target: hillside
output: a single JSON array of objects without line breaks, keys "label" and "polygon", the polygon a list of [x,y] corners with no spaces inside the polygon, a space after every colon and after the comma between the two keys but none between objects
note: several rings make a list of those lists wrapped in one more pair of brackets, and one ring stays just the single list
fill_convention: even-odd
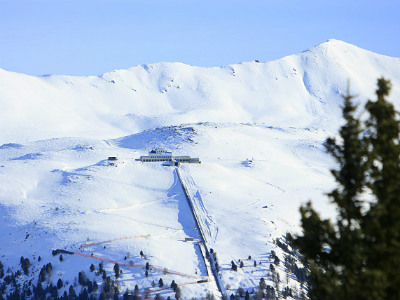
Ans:
[{"label": "hillside", "polygon": [[[315,127],[327,129],[335,128],[339,114],[340,94],[346,92],[347,80],[351,80],[351,90],[362,99],[372,98],[376,78],[383,75],[397,83],[400,76],[400,59],[379,55],[336,40],[331,40],[304,52],[267,63],[250,62],[219,68],[203,68],[176,63],[164,63],[136,66],[126,70],[118,70],[98,76],[88,77],[55,76],[35,77],[0,70],[0,104],[2,108],[2,116],[0,125],[3,130],[0,143],[31,141],[48,138],[74,136],[79,137],[115,138],[156,127],[200,122],[263,123],[273,126]],[[395,83],[392,95],[393,100],[399,98],[399,88]]]},{"label": "hillside", "polygon": [[[41,284],[45,287],[62,279],[63,285],[58,291],[59,296],[73,287],[77,294],[83,291],[78,274],[83,271],[90,282],[97,281],[99,289],[92,294],[98,298],[108,279],[103,282],[100,262],[121,293],[138,285],[140,295],[174,297],[173,289],[159,286],[159,279],[169,286],[173,280],[180,286],[183,299],[200,298],[210,292],[219,299],[221,290],[229,296],[240,291],[240,287],[254,295],[262,277],[280,298],[290,289],[292,298],[307,291],[299,283],[301,264],[285,244],[285,233],[298,231],[299,205],[310,199],[327,215],[335,214],[324,195],[334,184],[329,171],[335,165],[324,151],[323,143],[327,136],[332,136],[341,122],[340,113],[341,96],[350,80],[352,93],[362,102],[374,98],[375,79],[382,75],[392,80],[393,90],[390,99],[400,107],[400,59],[379,55],[336,40],[331,40],[307,51],[267,63],[251,62],[219,68],[202,68],[176,63],[144,65],[91,77],[52,76],[36,77],[0,70],[0,103],[1,107],[0,162],[0,259],[5,267],[3,282],[21,269],[21,256],[30,260],[29,274],[18,275],[15,283],[32,291],[42,267],[51,262],[52,271]],[[201,158],[201,164],[181,165],[179,171],[184,187],[180,182],[176,169],[157,163],[143,163],[135,160],[154,148],[163,148],[177,154]],[[203,244],[213,251],[218,263],[218,275],[212,276]],[[204,243],[182,188],[187,188],[204,234]],[[117,261],[123,273],[116,279],[113,268]],[[13,289],[10,283],[3,293],[11,293]],[[237,271],[231,270],[233,261],[238,267]],[[69,251],[53,253],[56,248]],[[93,263],[96,271],[88,269]],[[117,157],[115,162],[107,157]]]}]

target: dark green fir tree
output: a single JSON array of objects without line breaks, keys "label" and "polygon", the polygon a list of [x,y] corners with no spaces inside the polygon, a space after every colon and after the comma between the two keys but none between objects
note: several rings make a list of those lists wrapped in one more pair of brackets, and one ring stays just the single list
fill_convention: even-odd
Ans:
[{"label": "dark green fir tree", "polygon": [[300,208],[303,235],[292,238],[293,243],[304,257],[306,264],[310,267],[309,286],[309,299],[400,299],[400,143],[400,128],[395,109],[386,99],[390,90],[390,82],[382,78],[378,80],[377,101],[369,101],[365,108],[368,114],[367,121],[363,122],[355,116],[357,107],[353,103],[353,97],[348,94],[344,99],[343,115],[345,123],[340,130],[340,140],[328,139],[326,143],[327,152],[333,156],[338,166],[332,173],[338,185],[328,196],[337,208],[337,220],[321,219],[310,203]]}]

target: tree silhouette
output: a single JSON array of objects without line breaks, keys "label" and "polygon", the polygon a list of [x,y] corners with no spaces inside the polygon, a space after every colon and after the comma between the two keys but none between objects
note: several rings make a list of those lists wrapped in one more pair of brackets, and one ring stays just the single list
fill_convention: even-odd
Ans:
[{"label": "tree silhouette", "polygon": [[[303,254],[306,265],[310,266],[310,277],[309,295],[311,299],[400,299],[400,221],[400,126],[394,106],[386,100],[390,90],[390,81],[380,78],[376,93],[378,101],[368,101],[365,107],[368,116],[364,122],[356,117],[357,106],[353,104],[353,98],[348,92],[344,99],[343,116],[346,123],[339,129],[340,140],[328,139],[326,143],[327,152],[332,155],[338,164],[338,168],[331,171],[338,185],[328,196],[337,208],[337,220],[322,219],[309,202],[300,208],[303,235],[292,238],[293,245]],[[365,200],[368,193],[370,200]]]}]

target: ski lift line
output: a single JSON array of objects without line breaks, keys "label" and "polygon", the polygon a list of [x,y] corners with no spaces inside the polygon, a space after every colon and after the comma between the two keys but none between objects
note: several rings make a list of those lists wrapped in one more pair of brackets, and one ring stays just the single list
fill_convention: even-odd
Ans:
[{"label": "ski lift line", "polygon": [[91,246],[99,245],[101,244],[110,243],[115,241],[131,239],[141,238],[145,238],[150,237],[150,234],[146,235],[144,235],[128,237],[118,238],[110,240],[98,242],[85,244],[83,244],[78,248],[85,248]]},{"label": "ski lift line", "polygon": [[[120,265],[120,266],[129,267],[137,267],[146,268],[146,265],[134,264],[123,263],[115,261],[114,260],[100,257],[89,254],[82,253],[78,252],[73,252],[74,255],[76,255],[94,259],[102,261]],[[202,278],[196,275],[193,275],[180,272],[171,270],[157,266],[149,265],[149,268],[155,270],[163,272],[170,274],[173,274],[185,277],[193,278],[197,279]]]}]

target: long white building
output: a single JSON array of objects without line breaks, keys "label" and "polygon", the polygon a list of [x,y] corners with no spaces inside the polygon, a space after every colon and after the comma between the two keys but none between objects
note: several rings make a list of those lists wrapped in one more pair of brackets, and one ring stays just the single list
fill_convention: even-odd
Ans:
[{"label": "long white building", "polygon": [[170,161],[170,162],[175,164],[184,163],[200,163],[200,162],[199,158],[193,158],[189,156],[173,156],[172,153],[163,149],[154,149],[150,151],[148,156],[141,156],[138,160],[142,162],[157,162]]}]

